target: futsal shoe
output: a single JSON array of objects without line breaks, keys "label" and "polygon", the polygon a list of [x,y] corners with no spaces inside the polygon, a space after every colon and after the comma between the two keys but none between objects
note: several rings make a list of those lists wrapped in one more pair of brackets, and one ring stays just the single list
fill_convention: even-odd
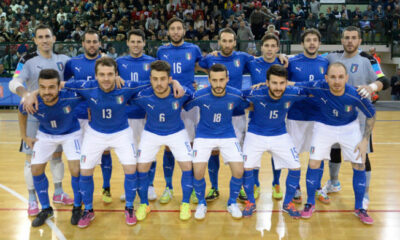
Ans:
[{"label": "futsal shoe", "polygon": [[251,201],[248,201],[244,202],[246,203],[245,207],[242,212],[243,217],[251,217],[254,212],[256,211],[256,206],[255,204],[250,202]]},{"label": "futsal shoe", "polygon": [[137,219],[135,215],[135,213],[133,207],[127,208],[129,207],[125,207],[125,214],[126,224],[129,225],[135,225],[137,223]]},{"label": "futsal shoe", "polygon": [[299,219],[301,217],[301,213],[297,210],[293,202],[288,203],[290,204],[283,205],[283,206],[282,210],[287,213],[293,218],[295,219]]},{"label": "futsal shoe", "polygon": [[191,217],[191,213],[190,204],[188,203],[182,203],[180,206],[180,219],[184,221],[189,220]]},{"label": "futsal shoe", "polygon": [[206,199],[207,202],[210,202],[215,200],[218,199],[220,194],[219,195],[219,190],[214,188],[211,188],[207,195],[205,199]]},{"label": "futsal shoe", "polygon": [[80,228],[84,228],[88,227],[92,220],[93,221],[95,219],[95,215],[93,210],[85,210],[78,223],[78,227]]},{"label": "futsal shoe", "polygon": [[156,194],[154,186],[149,186],[148,189],[148,199],[149,201],[153,201],[157,199],[157,194]]},{"label": "futsal shoe", "polygon": [[102,199],[104,203],[108,204],[112,202],[112,197],[110,192],[110,188],[103,188],[102,195]]},{"label": "futsal shoe", "polygon": [[365,209],[358,209],[354,212],[355,214],[360,220],[362,222],[365,224],[371,225],[374,222],[372,218],[370,217]]},{"label": "futsal shoe", "polygon": [[190,202],[196,204],[198,203],[198,199],[194,190],[193,190],[190,197]]},{"label": "futsal shoe", "polygon": [[53,217],[53,211],[52,207],[48,207],[50,208],[42,209],[39,213],[36,218],[32,221],[32,227],[38,227],[44,224],[46,220]]},{"label": "futsal shoe", "polygon": [[244,202],[248,200],[247,196],[243,188],[242,187],[239,193],[239,196],[238,197],[239,201]]},{"label": "futsal shoe", "polygon": [[207,211],[207,206],[204,204],[198,204],[194,217],[197,220],[203,220],[205,218]]},{"label": "futsal shoe", "polygon": [[335,184],[333,184],[332,185],[331,180],[328,180],[326,184],[323,188],[324,191],[329,194],[329,193],[333,193],[338,192],[341,190],[341,185],[339,181]]},{"label": "futsal shoe", "polygon": [[281,200],[283,196],[283,194],[280,190],[280,185],[275,184],[273,187],[273,191],[272,195],[274,199],[279,200]]},{"label": "futsal shoe", "polygon": [[166,188],[163,193],[159,200],[160,203],[165,204],[170,202],[173,196],[173,192],[172,188],[170,191],[169,187],[166,187]]},{"label": "futsal shoe", "polygon": [[260,187],[256,185],[254,187],[254,198],[257,199],[258,199],[258,198],[260,195]]},{"label": "futsal shoe", "polygon": [[32,201],[28,203],[28,216],[37,216],[39,212],[39,209],[37,201]]},{"label": "futsal shoe", "polygon": [[296,191],[295,195],[292,200],[293,202],[297,204],[301,204],[302,202],[301,190],[300,189],[296,189]]},{"label": "futsal shoe", "polygon": [[73,205],[74,201],[74,200],[70,198],[67,194],[63,192],[62,194],[57,195],[53,195],[53,203],[67,205]]},{"label": "futsal shoe", "polygon": [[242,216],[242,212],[239,207],[237,203],[233,203],[231,204],[227,207],[227,209],[228,211],[234,219],[241,219],[243,215]]},{"label": "futsal shoe", "polygon": [[321,189],[320,189],[316,191],[315,197],[321,202],[325,204],[329,204],[330,203],[330,199],[326,192]]},{"label": "futsal shoe", "polygon": [[301,212],[301,217],[307,219],[311,218],[312,215],[315,210],[315,205],[310,204],[306,203],[308,204],[305,204],[304,208]]},{"label": "futsal shoe", "polygon": [[82,213],[81,206],[74,206],[72,210],[72,214],[71,219],[70,221],[72,225],[77,225],[81,217]]},{"label": "futsal shoe", "polygon": [[150,211],[150,206],[146,204],[140,204],[138,209],[136,211],[136,217],[138,221],[143,221],[147,216],[150,213],[151,209]]}]

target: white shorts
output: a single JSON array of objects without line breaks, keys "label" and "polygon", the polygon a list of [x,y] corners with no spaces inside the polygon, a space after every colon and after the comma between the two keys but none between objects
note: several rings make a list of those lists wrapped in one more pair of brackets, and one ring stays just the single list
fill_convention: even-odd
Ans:
[{"label": "white shorts", "polygon": [[195,130],[197,125],[199,121],[199,108],[197,107],[195,107],[187,111],[183,109],[182,108],[181,114],[181,118],[184,123],[190,142],[194,142],[193,141],[195,137]]},{"label": "white shorts", "polygon": [[356,120],[344,126],[332,126],[317,122],[315,122],[314,127],[314,131],[313,137],[311,142],[310,155],[310,159],[315,160],[330,160],[330,156],[331,148],[337,142],[340,146],[343,158],[346,161],[350,161],[353,163],[362,163],[361,157],[356,159],[358,152],[354,153],[356,146],[360,142],[362,138],[358,120]]},{"label": "white shorts", "polygon": [[293,120],[287,119],[286,124],[288,134],[290,135],[295,145],[296,149],[298,153],[309,152],[310,149],[313,132],[314,121],[303,121]]},{"label": "white shorts", "polygon": [[142,132],[141,139],[137,156],[139,163],[146,163],[153,162],[160,148],[164,145],[168,146],[177,161],[182,162],[192,161],[193,154],[188,135],[185,129],[176,133],[164,136],[158,135],[145,130]]},{"label": "white shorts", "polygon": [[35,142],[34,146],[31,160],[31,164],[41,164],[45,163],[50,160],[53,154],[60,145],[63,147],[66,156],[68,160],[79,160],[81,152],[81,139],[82,135],[81,130],[80,130],[64,135],[54,135],[48,134],[38,131],[36,137],[39,140]]},{"label": "white shorts", "polygon": [[225,165],[229,162],[243,162],[243,158],[241,150],[241,146],[236,138],[221,138],[217,139],[213,138],[209,139],[210,138],[195,138],[193,148],[193,152],[194,158],[193,163],[206,162],[209,160],[212,150],[219,149],[220,152],[224,160]]},{"label": "white shorts", "polygon": [[238,140],[241,146],[243,146],[246,130],[246,115],[240,115],[238,116],[233,116],[232,118],[232,122],[235,132],[236,137]]},{"label": "white shorts", "polygon": [[126,165],[132,165],[136,164],[136,157],[135,159],[136,151],[135,146],[133,140],[131,129],[127,128],[121,131],[115,133],[109,134],[99,132],[93,129],[89,125],[85,131],[83,141],[81,155],[81,169],[92,169],[101,162],[101,156],[105,150],[109,148],[113,148],[115,152],[118,157],[121,164]]},{"label": "white shorts", "polygon": [[281,168],[295,169],[300,167],[299,157],[293,142],[289,134],[286,133],[281,135],[275,136],[266,136],[258,135],[247,131],[243,147],[244,163],[245,168],[261,168],[261,159],[264,152],[270,152],[273,158],[275,169],[283,169]]},{"label": "white shorts", "polygon": [[143,132],[146,120],[143,118],[141,119],[128,119],[128,121],[129,125],[132,130],[133,134],[133,139],[135,146],[139,146],[140,139],[142,132]]},{"label": "white shorts", "polygon": [[82,129],[82,134],[84,134],[86,129],[87,129],[87,128],[89,124],[89,120],[87,119],[78,119],[80,125],[81,131]]}]

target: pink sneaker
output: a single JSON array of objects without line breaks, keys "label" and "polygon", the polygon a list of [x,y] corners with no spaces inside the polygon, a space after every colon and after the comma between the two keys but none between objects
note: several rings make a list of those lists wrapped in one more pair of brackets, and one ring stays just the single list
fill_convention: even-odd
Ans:
[{"label": "pink sneaker", "polygon": [[312,214],[315,210],[315,205],[307,204],[305,204],[305,206],[303,210],[301,212],[301,217],[306,219],[311,218]]},{"label": "pink sneaker", "polygon": [[133,208],[129,208],[125,207],[126,224],[129,225],[135,225],[137,222],[136,216],[135,215],[134,210]]},{"label": "pink sneaker", "polygon": [[64,193],[57,195],[53,195],[53,203],[56,203],[66,205],[73,205],[74,201],[74,200],[69,197],[66,193]]},{"label": "pink sneaker", "polygon": [[83,214],[78,223],[78,227],[81,228],[87,228],[85,227],[89,226],[90,222],[94,220],[95,218],[94,211],[91,211],[85,210]]},{"label": "pink sneaker", "polygon": [[373,224],[374,221],[373,220],[367,213],[368,212],[364,209],[358,209],[354,212],[355,214],[360,220],[362,222],[365,224],[369,224],[369,225]]},{"label": "pink sneaker", "polygon": [[37,201],[32,201],[28,203],[28,216],[34,216],[38,215],[39,211],[38,205]]}]

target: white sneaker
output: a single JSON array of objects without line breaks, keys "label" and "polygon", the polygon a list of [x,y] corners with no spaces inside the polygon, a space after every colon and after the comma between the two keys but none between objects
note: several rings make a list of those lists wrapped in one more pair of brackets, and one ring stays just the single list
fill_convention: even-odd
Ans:
[{"label": "white sneaker", "polygon": [[332,193],[339,192],[341,189],[341,185],[339,181],[338,182],[336,185],[333,185],[331,182],[331,180],[328,180],[325,186],[323,187],[323,191],[325,191],[327,193]]},{"label": "white sneaker", "polygon": [[367,210],[369,205],[369,199],[365,197],[363,199],[362,206],[363,204],[363,209]]},{"label": "white sneaker", "polygon": [[195,219],[200,220],[204,219],[206,215],[207,211],[207,206],[204,204],[198,204],[197,208],[196,209],[195,216],[194,214]]},{"label": "white sneaker", "polygon": [[232,215],[233,218],[238,219],[242,218],[242,212],[239,207],[237,203],[234,203],[230,205],[227,208],[228,212]]},{"label": "white sneaker", "polygon": [[120,201],[123,202],[125,202],[125,194],[122,194],[120,197]]},{"label": "white sneaker", "polygon": [[157,194],[156,194],[154,186],[149,186],[148,191],[148,200],[153,201],[157,199]]}]

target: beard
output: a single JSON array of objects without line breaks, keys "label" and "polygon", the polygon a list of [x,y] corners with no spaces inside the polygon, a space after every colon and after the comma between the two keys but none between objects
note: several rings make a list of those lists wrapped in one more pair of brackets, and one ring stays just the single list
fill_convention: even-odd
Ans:
[{"label": "beard", "polygon": [[276,95],[273,91],[269,90],[269,94],[274,97],[277,98],[281,98],[283,94],[283,91],[280,92],[280,95]]},{"label": "beard", "polygon": [[90,52],[85,50],[85,54],[91,58],[94,58],[98,56],[99,52],[99,50],[95,51],[94,53],[90,53]]},{"label": "beard", "polygon": [[170,38],[171,42],[176,45],[181,43],[183,40],[183,36],[181,37],[177,40],[174,40],[171,36]]}]

